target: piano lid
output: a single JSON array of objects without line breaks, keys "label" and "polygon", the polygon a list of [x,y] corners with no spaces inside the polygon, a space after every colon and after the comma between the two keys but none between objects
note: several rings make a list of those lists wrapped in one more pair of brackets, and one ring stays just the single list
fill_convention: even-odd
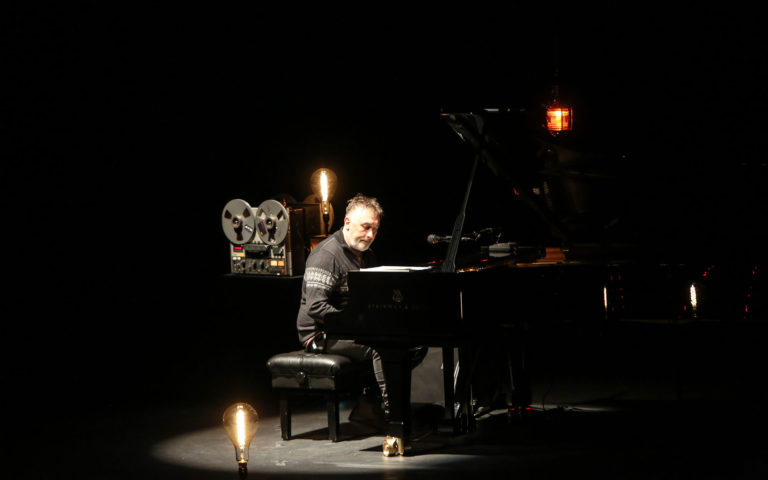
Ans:
[{"label": "piano lid", "polygon": [[[644,199],[649,198],[647,190],[675,188],[668,185],[648,183],[649,173],[638,174],[634,158],[618,151],[587,151],[576,141],[552,137],[530,121],[531,115],[521,109],[480,109],[475,111],[441,113],[443,120],[480,159],[466,213],[466,229],[493,227],[506,232],[505,237],[498,240],[531,245],[560,246],[569,251],[576,244],[599,246],[621,245],[623,253],[631,254],[628,245],[634,244],[645,253],[650,249],[671,249],[676,238],[671,238],[663,245],[657,237],[674,218],[655,216],[645,210]],[[655,204],[656,212],[664,207]]]}]

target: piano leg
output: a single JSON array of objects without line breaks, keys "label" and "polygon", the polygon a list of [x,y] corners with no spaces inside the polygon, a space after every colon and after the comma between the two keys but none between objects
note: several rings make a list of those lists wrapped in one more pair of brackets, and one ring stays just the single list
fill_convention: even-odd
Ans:
[{"label": "piano leg", "polygon": [[[387,400],[389,411],[387,422],[387,438],[383,444],[383,455],[404,455],[411,449],[408,440],[411,434],[412,419],[410,406],[412,361],[410,348],[406,346],[378,345],[370,345],[379,353],[386,382]],[[475,431],[475,422],[472,401],[471,383],[477,362],[477,349],[469,346],[459,347],[459,363],[458,376],[454,380],[454,358],[453,347],[443,347],[443,375],[445,399],[445,419],[448,420],[454,433],[465,433]],[[458,401],[459,409],[455,408]]]},{"label": "piano leg", "polygon": [[507,381],[509,390],[506,395],[506,400],[508,407],[512,407],[516,411],[520,412],[526,407],[530,405],[532,401],[531,385],[527,367],[527,356],[526,345],[521,340],[510,344],[514,347],[507,351],[507,367],[508,379]]},{"label": "piano leg", "polygon": [[[411,413],[410,408],[411,386],[411,367],[410,352],[407,347],[396,347],[380,345],[374,347],[381,357],[382,365],[386,382],[387,397],[389,408],[387,434],[388,438],[384,446],[384,455],[403,454],[408,449],[407,440],[411,433]],[[387,441],[397,445],[394,452],[387,450]],[[394,437],[395,441],[389,438]]]},{"label": "piano leg", "polygon": [[443,423],[452,429],[452,433],[459,433],[456,421],[455,400],[455,379],[454,375],[455,369],[454,347],[442,347],[442,353],[443,375],[444,401],[444,410]]},{"label": "piano leg", "polygon": [[477,364],[479,355],[479,351],[471,346],[463,346],[459,348],[459,363],[458,374],[456,378],[455,397],[455,401],[458,402],[458,408],[456,412],[456,417],[454,421],[457,433],[475,432],[476,426],[472,401],[472,381]]}]

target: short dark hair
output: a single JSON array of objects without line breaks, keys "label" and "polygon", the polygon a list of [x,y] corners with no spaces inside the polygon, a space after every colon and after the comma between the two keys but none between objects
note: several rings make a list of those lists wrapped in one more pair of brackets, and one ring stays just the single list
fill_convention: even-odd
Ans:
[{"label": "short dark hair", "polygon": [[380,219],[383,217],[383,210],[377,199],[373,197],[369,197],[359,193],[347,201],[346,215],[348,216],[355,208],[369,208],[373,210]]}]

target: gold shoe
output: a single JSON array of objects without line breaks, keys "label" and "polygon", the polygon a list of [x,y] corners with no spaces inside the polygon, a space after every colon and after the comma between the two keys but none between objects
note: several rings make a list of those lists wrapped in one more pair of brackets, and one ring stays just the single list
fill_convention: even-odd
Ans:
[{"label": "gold shoe", "polygon": [[410,446],[406,446],[403,438],[399,437],[391,436],[387,436],[382,445],[382,451],[384,456],[404,455],[410,451]]}]

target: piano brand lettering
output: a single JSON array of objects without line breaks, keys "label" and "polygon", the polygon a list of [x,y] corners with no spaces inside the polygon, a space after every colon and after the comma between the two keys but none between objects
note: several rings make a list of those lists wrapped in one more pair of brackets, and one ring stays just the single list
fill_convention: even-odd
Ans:
[{"label": "piano brand lettering", "polygon": [[410,305],[401,303],[368,303],[367,306],[369,310],[385,310],[390,311],[394,310],[403,311],[412,310],[416,310],[415,306]]},{"label": "piano brand lettering", "polygon": [[403,300],[403,296],[402,292],[398,289],[394,289],[393,292],[392,296],[392,300],[396,303],[401,303]]}]

